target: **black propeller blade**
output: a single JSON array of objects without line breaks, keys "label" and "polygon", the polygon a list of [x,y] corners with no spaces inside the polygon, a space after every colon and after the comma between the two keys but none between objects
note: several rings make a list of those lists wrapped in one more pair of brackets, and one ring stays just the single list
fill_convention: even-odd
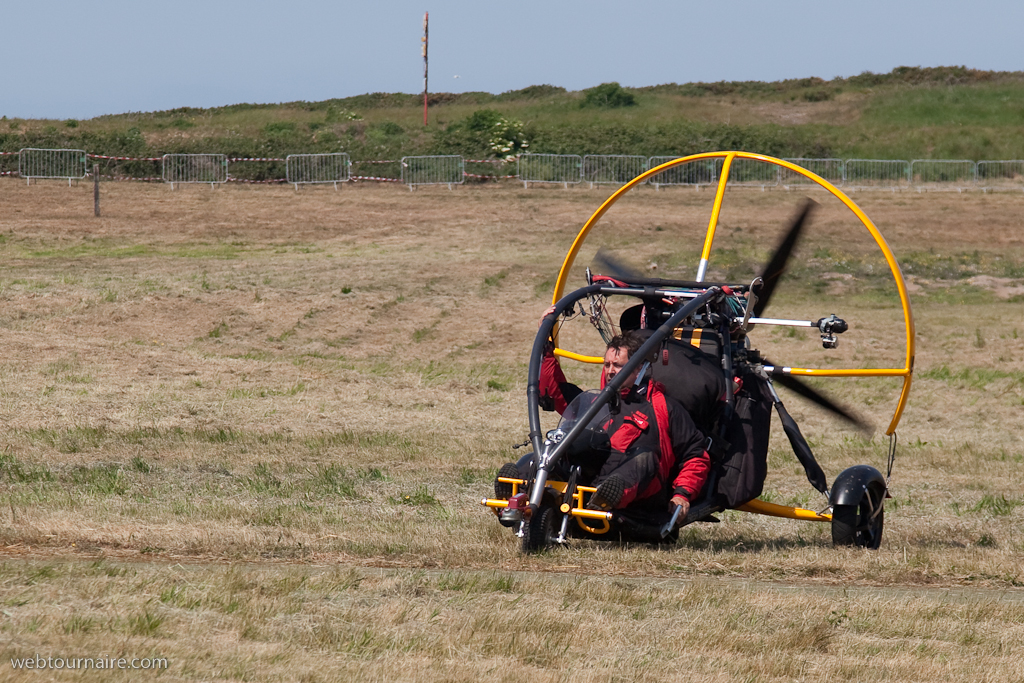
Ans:
[{"label": "black propeller blade", "polygon": [[593,259],[591,269],[594,273],[604,275],[618,280],[629,281],[644,277],[636,268],[611,253],[602,247],[598,250]]},{"label": "black propeller blade", "polygon": [[799,239],[807,218],[817,204],[814,200],[808,199],[801,208],[800,212],[794,219],[788,231],[771,258],[764,268],[761,274],[763,285],[757,293],[758,299],[752,311],[753,317],[761,317],[769,302],[777,284],[786,269],[788,261]]},{"label": "black propeller blade", "polygon": [[[869,434],[873,431],[872,427],[862,419],[823,394],[809,386],[798,378],[791,375],[777,375],[772,377],[772,382],[782,385],[819,406],[842,418],[864,433]],[[762,364],[781,367],[762,357]]]}]

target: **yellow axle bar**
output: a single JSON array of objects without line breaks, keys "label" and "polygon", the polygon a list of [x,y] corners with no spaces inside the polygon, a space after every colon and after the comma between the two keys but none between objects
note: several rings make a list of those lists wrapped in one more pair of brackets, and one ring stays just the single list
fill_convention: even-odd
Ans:
[{"label": "yellow axle bar", "polygon": [[[582,508],[572,508],[566,512],[564,509],[562,513],[571,514],[575,517],[579,517],[588,519],[607,520],[611,518],[613,513]],[[502,509],[508,507],[508,501],[501,499],[482,499],[481,504],[489,508]]]},{"label": "yellow axle bar", "polygon": [[820,513],[807,509],[785,506],[754,499],[735,509],[745,512],[770,516],[810,521],[831,522],[833,515]]}]

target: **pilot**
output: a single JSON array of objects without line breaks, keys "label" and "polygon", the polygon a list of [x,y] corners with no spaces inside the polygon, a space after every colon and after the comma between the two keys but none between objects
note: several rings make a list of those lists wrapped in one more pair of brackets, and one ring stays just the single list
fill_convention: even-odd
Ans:
[{"label": "pilot", "polygon": [[[597,488],[587,505],[593,509],[614,510],[632,506],[673,510],[680,506],[680,521],[684,520],[690,506],[704,486],[710,467],[710,458],[705,449],[705,438],[682,405],[666,395],[662,386],[650,378],[650,371],[638,369],[631,373],[622,386],[618,412],[609,416],[600,428],[608,435],[611,448],[606,459],[601,463],[592,482]],[[553,349],[548,348],[542,362],[540,382],[541,405],[562,412],[582,390],[566,380]],[[613,338],[607,345],[601,375],[601,387],[618,374],[643,343],[643,338],[634,332],[626,332]],[[503,477],[519,478],[521,474],[516,463],[507,463],[498,474]],[[510,487],[496,482],[496,496],[506,498]],[[544,315],[554,314],[551,306]]]}]

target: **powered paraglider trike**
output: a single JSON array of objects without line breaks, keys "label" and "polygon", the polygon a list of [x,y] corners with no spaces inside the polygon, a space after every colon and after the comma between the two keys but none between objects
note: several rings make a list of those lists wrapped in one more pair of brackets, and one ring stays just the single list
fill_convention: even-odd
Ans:
[{"label": "powered paraglider trike", "polygon": [[[575,536],[656,542],[674,541],[681,526],[700,521],[716,521],[712,515],[725,509],[831,524],[833,544],[878,548],[882,536],[885,504],[896,446],[895,433],[908,399],[914,364],[914,325],[906,287],[897,261],[877,228],[853,201],[829,182],[792,162],[744,152],[715,152],[679,158],[645,172],[614,192],[583,225],[565,258],[555,285],[553,311],[543,318],[532,347],[527,388],[530,454],[502,469],[495,482],[495,497],[481,501],[521,538],[524,552],[535,552]],[[836,314],[816,311],[804,319],[776,319],[765,313],[814,203],[804,205],[763,270],[737,282],[707,282],[708,267],[731,167],[739,159],[773,165],[817,184],[850,209],[882,252],[896,286],[905,327],[905,353],[902,366],[877,368],[804,368],[775,363],[751,345],[750,331],[773,326],[812,329],[826,349],[835,347],[850,325]],[[647,373],[688,410],[706,437],[711,466],[707,482],[682,519],[665,508],[596,509],[590,503],[596,489],[581,462],[608,414],[617,411],[619,392],[632,372]],[[568,274],[591,229],[623,194],[651,177],[680,165],[704,161],[720,164],[715,198],[694,279],[688,280],[657,279],[634,274],[605,258],[601,274],[588,271],[584,287],[565,294]],[[886,434],[890,437],[888,470],[885,475],[872,465],[856,465],[843,470],[830,485],[805,438],[775,390],[778,384],[856,424],[857,418],[800,379],[807,377],[895,377],[903,381]],[[617,330],[633,330],[645,340],[623,368],[601,390],[580,394],[565,410],[557,429],[541,429],[540,371],[545,352],[584,362],[601,363],[602,359],[558,347],[558,327],[561,320],[578,313],[588,317],[606,340]],[[759,501],[766,475],[769,428],[773,408],[811,485],[827,499],[820,511]],[[622,296],[631,301],[617,320],[612,320],[607,302]]]}]

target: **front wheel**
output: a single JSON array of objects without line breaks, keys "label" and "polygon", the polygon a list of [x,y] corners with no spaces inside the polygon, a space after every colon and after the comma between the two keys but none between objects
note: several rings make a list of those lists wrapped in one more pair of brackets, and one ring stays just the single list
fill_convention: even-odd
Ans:
[{"label": "front wheel", "polygon": [[879,548],[884,524],[884,509],[879,509],[883,502],[879,495],[876,501],[869,490],[865,490],[860,502],[855,505],[833,505],[831,526],[833,546],[854,546],[875,549]]},{"label": "front wheel", "polygon": [[527,554],[532,554],[542,551],[554,543],[554,536],[556,510],[552,507],[547,505],[541,505],[531,516],[529,520],[524,522],[522,541],[522,551]]}]

